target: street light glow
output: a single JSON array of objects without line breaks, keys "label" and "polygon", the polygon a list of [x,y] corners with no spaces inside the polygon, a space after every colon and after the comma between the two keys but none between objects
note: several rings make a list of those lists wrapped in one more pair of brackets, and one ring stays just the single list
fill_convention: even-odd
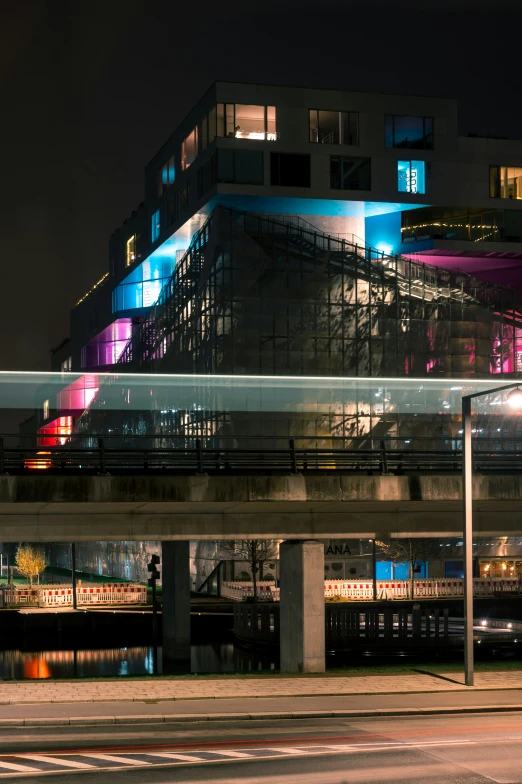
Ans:
[{"label": "street light glow", "polygon": [[522,408],[522,389],[519,387],[514,388],[507,396],[507,401],[510,406],[514,409],[518,409]]}]

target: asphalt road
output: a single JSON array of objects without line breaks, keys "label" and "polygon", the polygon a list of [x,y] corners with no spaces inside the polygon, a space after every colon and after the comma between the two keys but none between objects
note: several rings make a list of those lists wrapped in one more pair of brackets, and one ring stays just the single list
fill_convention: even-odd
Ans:
[{"label": "asphalt road", "polygon": [[105,727],[5,728],[0,739],[0,781],[12,778],[23,784],[40,784],[44,780],[68,784],[119,782],[126,784],[191,784],[197,782],[252,784],[400,784],[482,784],[489,781],[504,784],[522,784],[522,713],[408,717],[400,718],[291,720],[268,722],[206,722],[201,724],[125,725]]}]

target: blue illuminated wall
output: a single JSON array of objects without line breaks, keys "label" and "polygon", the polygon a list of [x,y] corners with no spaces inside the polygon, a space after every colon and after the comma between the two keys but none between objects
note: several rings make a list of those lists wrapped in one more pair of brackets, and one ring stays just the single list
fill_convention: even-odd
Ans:
[{"label": "blue illuminated wall", "polygon": [[373,216],[365,219],[365,238],[366,244],[388,255],[396,254],[400,252],[401,242],[401,212],[391,213]]}]

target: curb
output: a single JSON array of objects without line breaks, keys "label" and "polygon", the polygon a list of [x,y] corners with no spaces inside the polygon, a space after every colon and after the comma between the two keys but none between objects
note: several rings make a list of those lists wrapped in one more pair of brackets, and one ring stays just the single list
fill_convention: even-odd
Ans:
[{"label": "curb", "polygon": [[434,715],[454,715],[482,713],[522,712],[522,704],[515,705],[482,705],[458,707],[352,710],[312,711],[247,713],[205,714],[174,714],[153,716],[149,715],[124,716],[56,717],[0,719],[0,727],[77,726],[174,723],[194,722],[252,720],[250,721],[325,718],[366,718]]},{"label": "curb", "polygon": [[[509,691],[522,691],[522,686],[467,687],[457,683],[454,688],[425,689],[402,691],[375,691],[303,693],[278,693],[246,695],[240,695],[245,699],[272,699],[336,697],[383,696],[390,696],[399,693],[404,695],[415,694],[446,694]],[[20,700],[20,698],[11,700],[0,700],[0,706],[13,705],[27,705],[97,703],[130,702],[151,703],[210,700],[235,699],[237,695],[230,694],[220,695],[213,694],[207,695],[167,696],[169,697],[155,696],[127,697],[123,695],[108,697],[80,697],[75,699],[55,698],[36,700]]]}]

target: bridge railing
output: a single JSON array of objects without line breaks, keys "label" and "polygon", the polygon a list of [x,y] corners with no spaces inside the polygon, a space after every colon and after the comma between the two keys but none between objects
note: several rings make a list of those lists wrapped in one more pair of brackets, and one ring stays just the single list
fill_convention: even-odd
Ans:
[{"label": "bridge railing", "polygon": [[[441,439],[419,438],[362,439],[337,437],[284,439],[276,437],[220,438],[220,446],[206,444],[203,440],[164,435],[127,436],[107,435],[82,435],[52,446],[12,446],[8,438],[0,436],[0,475],[41,471],[110,473],[115,472],[160,472],[167,471],[198,473],[252,472],[267,471],[287,473],[301,473],[317,471],[368,472],[372,473],[441,472],[454,473],[462,470],[462,455],[459,441],[451,440],[451,448],[438,449],[432,448]],[[481,439],[474,453],[474,470],[485,473],[505,472],[516,473],[522,471],[522,442],[498,439]]]}]

